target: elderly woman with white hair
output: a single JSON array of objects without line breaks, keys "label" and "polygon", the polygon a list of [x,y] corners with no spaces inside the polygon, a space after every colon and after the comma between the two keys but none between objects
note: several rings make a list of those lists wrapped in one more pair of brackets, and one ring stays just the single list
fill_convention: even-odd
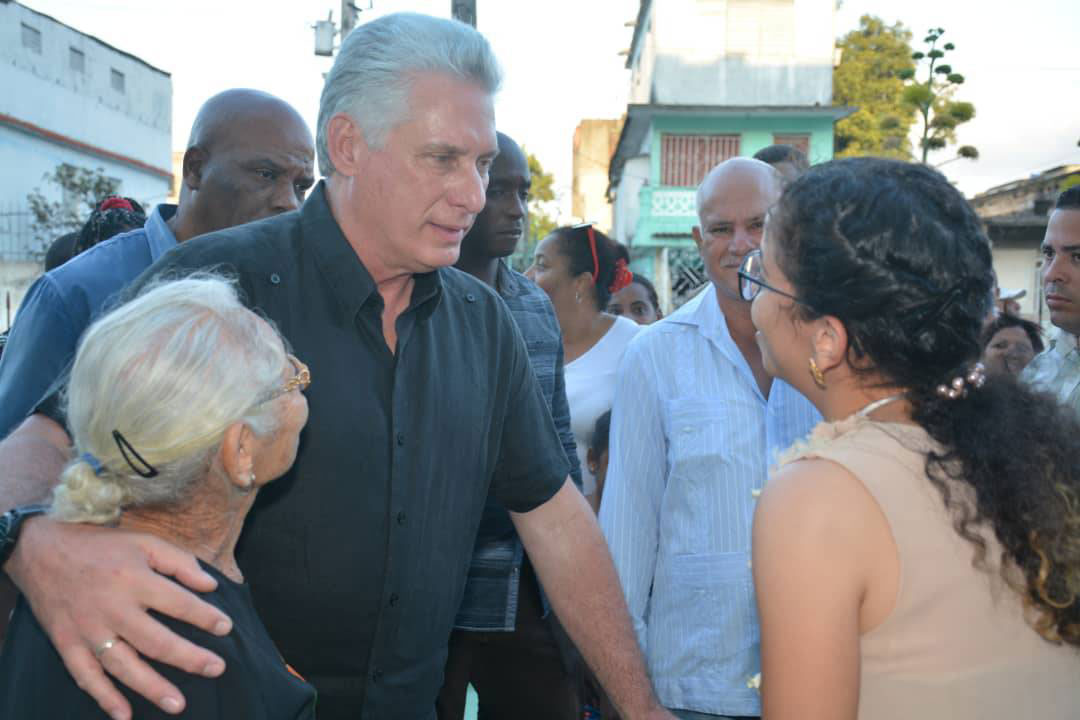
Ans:
[{"label": "elderly woman with white hair", "polygon": [[[241,304],[233,286],[221,278],[203,276],[156,285],[92,324],[81,342],[71,374],[67,395],[68,420],[76,452],[55,490],[49,512],[56,520],[106,525],[153,534],[193,553],[218,586],[202,597],[233,619],[233,630],[223,638],[159,615],[175,632],[216,652],[227,663],[224,674],[216,678],[200,677],[154,662],[155,669],[183,689],[188,718],[314,718],[315,691],[286,665],[257,615],[233,551],[258,488],[288,471],[309,412],[302,392],[311,381],[308,369],[289,353],[275,329]],[[15,718],[106,718],[94,700],[79,689],[26,603],[19,599],[0,660],[0,716]],[[102,638],[95,651],[106,669],[120,656],[135,653],[120,637]],[[127,691],[136,718],[173,717],[135,693]]]}]

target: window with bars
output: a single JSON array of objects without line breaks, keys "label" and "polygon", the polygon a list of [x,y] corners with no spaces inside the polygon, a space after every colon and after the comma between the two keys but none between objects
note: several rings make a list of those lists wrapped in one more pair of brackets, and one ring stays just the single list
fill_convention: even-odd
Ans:
[{"label": "window with bars", "polygon": [[780,144],[789,145],[799,150],[805,155],[809,156],[809,151],[810,135],[807,133],[800,134],[773,134],[773,144]]},{"label": "window with bars", "polygon": [[40,30],[29,25],[25,24],[21,24],[21,34],[22,46],[40,55],[42,51],[42,38]]},{"label": "window with bars", "polygon": [[661,185],[684,187],[696,187],[708,171],[721,162],[740,154],[740,135],[688,135],[662,134],[661,139]]}]

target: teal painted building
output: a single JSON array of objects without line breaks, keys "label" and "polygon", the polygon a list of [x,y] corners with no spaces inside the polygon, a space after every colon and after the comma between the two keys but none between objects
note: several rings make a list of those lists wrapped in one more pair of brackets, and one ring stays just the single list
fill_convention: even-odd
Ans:
[{"label": "teal painted building", "polygon": [[[614,205],[614,238],[631,248],[634,271],[652,277],[669,308],[694,292],[705,280],[690,231],[696,222],[695,188],[712,166],[732,156],[749,156],[772,143],[792,144],[805,152],[812,164],[833,158],[833,124],[852,109],[831,106],[834,37],[832,32],[833,0],[642,0],[627,65],[632,71],[632,101],[609,170],[609,195]],[[696,35],[709,44],[701,48],[691,44]]]}]

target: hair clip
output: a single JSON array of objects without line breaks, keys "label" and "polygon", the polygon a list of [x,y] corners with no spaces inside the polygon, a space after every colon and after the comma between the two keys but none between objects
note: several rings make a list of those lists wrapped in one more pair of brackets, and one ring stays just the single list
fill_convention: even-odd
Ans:
[{"label": "hair clip", "polygon": [[936,391],[939,396],[954,400],[966,396],[969,389],[979,389],[986,383],[985,367],[980,363],[976,363],[967,374],[954,377],[949,385],[938,385]]},{"label": "hair clip", "polygon": [[626,260],[620,257],[616,262],[615,277],[609,289],[610,293],[614,294],[618,292],[631,284],[633,280],[633,273],[628,269]]},{"label": "hair clip", "polygon": [[[159,474],[158,470],[142,457],[120,432],[114,428],[112,435],[122,455],[131,468],[135,472],[140,476],[147,479],[155,477]],[[129,452],[143,467],[138,466],[127,453]]]}]

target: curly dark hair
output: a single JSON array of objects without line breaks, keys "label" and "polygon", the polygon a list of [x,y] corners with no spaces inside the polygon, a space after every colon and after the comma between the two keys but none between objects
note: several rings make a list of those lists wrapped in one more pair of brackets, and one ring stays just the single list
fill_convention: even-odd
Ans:
[{"label": "curly dark hair", "polygon": [[145,211],[139,203],[131,198],[123,198],[131,207],[130,211],[123,207],[112,207],[102,211],[101,206],[111,198],[106,198],[97,204],[86,222],[79,232],[79,237],[74,246],[74,255],[82,253],[95,245],[123,232],[143,227],[147,220]]},{"label": "curly dark hair", "polygon": [[1001,313],[983,328],[980,343],[984,351],[998,332],[1004,329],[1012,327],[1019,327],[1026,333],[1036,354],[1044,351],[1045,345],[1042,338],[1042,331],[1039,325],[1033,322],[1008,313]]},{"label": "curly dark hair", "polygon": [[569,260],[569,272],[572,278],[587,272],[591,277],[595,270],[596,276],[593,285],[595,303],[598,310],[603,311],[607,306],[611,296],[610,288],[615,279],[617,259],[625,258],[620,245],[598,230],[593,228],[597,254],[595,266],[589,240],[588,231],[591,225],[560,226],[550,234],[558,239],[557,249]]},{"label": "curly dark hair", "polygon": [[[856,158],[817,165],[786,189],[770,221],[770,236],[778,245],[777,259],[806,307],[797,305],[805,320],[829,314],[843,323],[849,336],[849,358],[855,370],[883,378],[885,385],[905,388],[914,419],[937,443],[938,449],[927,453],[926,474],[943,496],[957,532],[975,546],[975,567],[985,568],[988,543],[980,531],[990,529],[1002,546],[1001,575],[1036,612],[1035,629],[1050,642],[1080,645],[1080,418],[1046,394],[1038,393],[1008,377],[989,377],[983,387],[953,401],[936,393],[936,387],[966,373],[981,353],[980,330],[991,304],[991,251],[978,219],[961,194],[939,172],[922,165],[872,158]],[[1025,582],[1018,582],[1015,569],[1020,569]]]}]

